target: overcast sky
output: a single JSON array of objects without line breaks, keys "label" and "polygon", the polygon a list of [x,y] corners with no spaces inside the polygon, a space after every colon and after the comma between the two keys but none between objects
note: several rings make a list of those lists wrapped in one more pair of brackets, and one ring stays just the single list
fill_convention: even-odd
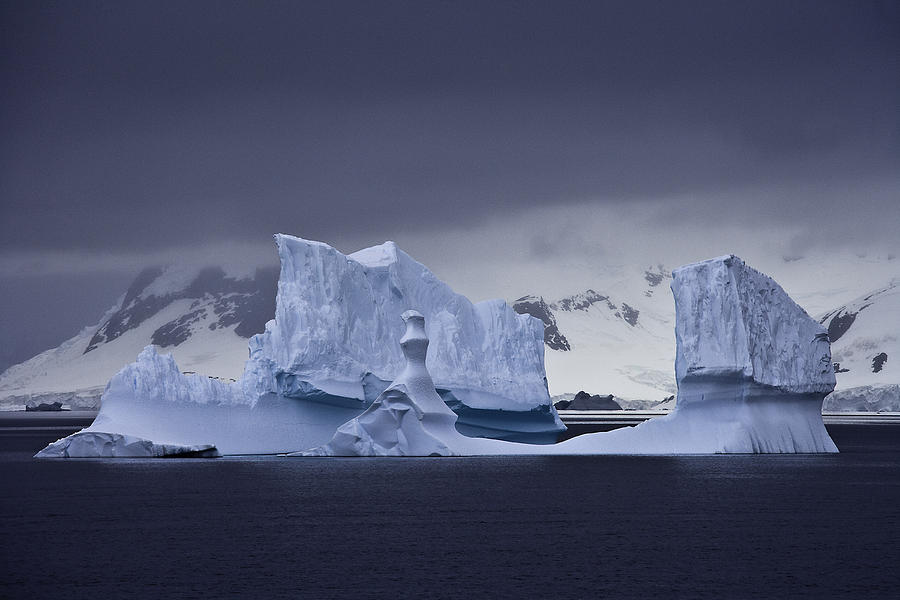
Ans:
[{"label": "overcast sky", "polygon": [[735,251],[793,257],[838,248],[897,254],[900,212],[900,3],[891,1],[715,2],[3,2],[0,28],[0,209],[1,367],[61,341],[98,317],[143,265],[179,257],[275,262],[270,234],[279,231],[329,242],[347,252],[391,238],[472,297],[513,296],[541,288],[531,264],[556,265],[588,252],[598,260],[690,260]]}]

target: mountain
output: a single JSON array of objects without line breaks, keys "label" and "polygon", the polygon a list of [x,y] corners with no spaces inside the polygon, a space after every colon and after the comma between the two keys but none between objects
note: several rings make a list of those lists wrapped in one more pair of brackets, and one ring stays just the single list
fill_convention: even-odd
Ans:
[{"label": "mountain", "polygon": [[265,323],[274,315],[278,268],[262,267],[251,273],[228,275],[222,267],[202,267],[171,266],[147,268],[140,272],[123,296],[103,315],[97,324],[85,328],[74,337],[0,374],[0,407],[8,409],[21,406],[30,402],[60,401],[75,408],[97,408],[101,394],[109,379],[124,366],[132,361],[148,343],[152,343],[173,354],[182,369],[224,379],[237,379],[247,358],[247,339],[265,329]]},{"label": "mountain", "polygon": [[888,285],[869,292],[850,302],[828,312],[819,318],[820,323],[827,327],[832,344],[832,355],[837,381],[835,393],[826,399],[826,409],[849,410],[900,410],[900,278],[891,281]]},{"label": "mountain", "polygon": [[661,264],[646,268],[607,267],[594,278],[599,284],[572,294],[548,300],[541,296],[525,296],[512,302],[514,310],[540,318],[545,323],[546,367],[551,395],[558,396],[582,389],[601,395],[614,394],[617,400],[628,406],[630,401],[660,401],[677,392],[672,367],[675,357],[674,322],[674,306],[668,284],[672,274]]},{"label": "mountain", "polygon": [[[511,302],[515,310],[540,318],[545,324],[546,368],[550,392],[555,401],[571,400],[575,391],[582,389],[592,394],[611,395],[626,408],[646,409],[649,401],[662,401],[677,392],[672,370],[675,357],[674,321],[675,307],[669,287],[670,273],[664,265],[646,268],[601,266],[582,276],[590,285],[575,293],[560,296],[528,295]],[[836,391],[825,399],[825,410],[900,410],[900,278],[896,278],[898,266],[894,257],[871,257],[840,254],[827,257],[790,258],[770,269],[794,299],[829,330],[837,379]],[[853,299],[863,289],[875,290]],[[879,280],[889,285],[872,285]]]}]

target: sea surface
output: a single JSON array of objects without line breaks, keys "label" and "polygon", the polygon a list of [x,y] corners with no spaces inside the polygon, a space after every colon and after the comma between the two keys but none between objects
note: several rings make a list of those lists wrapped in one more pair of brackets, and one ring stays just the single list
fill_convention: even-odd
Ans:
[{"label": "sea surface", "polygon": [[629,598],[896,598],[900,587],[900,426],[861,425],[830,428],[841,455],[654,457],[544,457],[392,459],[241,458],[197,459],[33,460],[32,454],[57,436],[54,431],[8,429],[0,434],[0,598]]}]

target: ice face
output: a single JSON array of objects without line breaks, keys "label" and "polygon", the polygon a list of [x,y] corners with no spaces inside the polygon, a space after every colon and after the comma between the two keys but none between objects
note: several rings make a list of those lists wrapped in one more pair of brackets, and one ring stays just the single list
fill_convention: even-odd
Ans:
[{"label": "ice face", "polygon": [[834,389],[835,381],[827,331],[794,302],[774,280],[751,268],[736,256],[725,256],[681,267],[674,271],[671,285],[676,305],[676,376],[680,389],[692,380],[713,377],[736,377],[785,392],[828,394]]},{"label": "ice face", "polygon": [[400,315],[415,307],[424,317],[431,346],[426,363],[440,393],[460,415],[460,427],[471,434],[551,441],[564,429],[551,404],[545,381],[542,322],[529,316],[517,314],[500,299],[472,304],[390,242],[346,256],[329,245],[278,234],[275,238],[281,262],[275,320],[267,323],[266,332],[250,340],[251,357],[243,379],[248,396],[267,393],[296,398],[318,397],[325,402],[355,402],[360,411],[373,401],[404,368],[405,360],[398,342],[404,331]]}]

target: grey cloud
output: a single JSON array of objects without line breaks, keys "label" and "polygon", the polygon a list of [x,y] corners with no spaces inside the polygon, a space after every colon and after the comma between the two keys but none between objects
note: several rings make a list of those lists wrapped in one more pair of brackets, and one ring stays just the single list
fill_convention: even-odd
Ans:
[{"label": "grey cloud", "polygon": [[[776,231],[787,255],[820,246],[895,245],[900,157],[900,10],[895,2],[797,1],[748,2],[186,2],[6,2],[0,5],[0,130],[0,286],[8,287],[24,276],[50,278],[74,269],[87,278],[66,280],[68,285],[102,289],[89,277],[117,277],[161,255],[190,255],[193,249],[232,247],[218,256],[240,256],[250,245],[268,253],[271,233],[282,231],[330,242],[347,250],[388,238],[445,239],[456,231],[479,231],[482,224],[546,210],[580,215],[600,210],[608,231],[641,222],[660,246],[692,239],[728,220],[737,221],[736,244]],[[586,245],[594,252],[615,252],[610,242],[559,221],[527,218],[518,230],[494,233],[532,241],[519,250],[534,259],[567,256]],[[22,322],[40,318],[22,298],[0,307]]]}]

